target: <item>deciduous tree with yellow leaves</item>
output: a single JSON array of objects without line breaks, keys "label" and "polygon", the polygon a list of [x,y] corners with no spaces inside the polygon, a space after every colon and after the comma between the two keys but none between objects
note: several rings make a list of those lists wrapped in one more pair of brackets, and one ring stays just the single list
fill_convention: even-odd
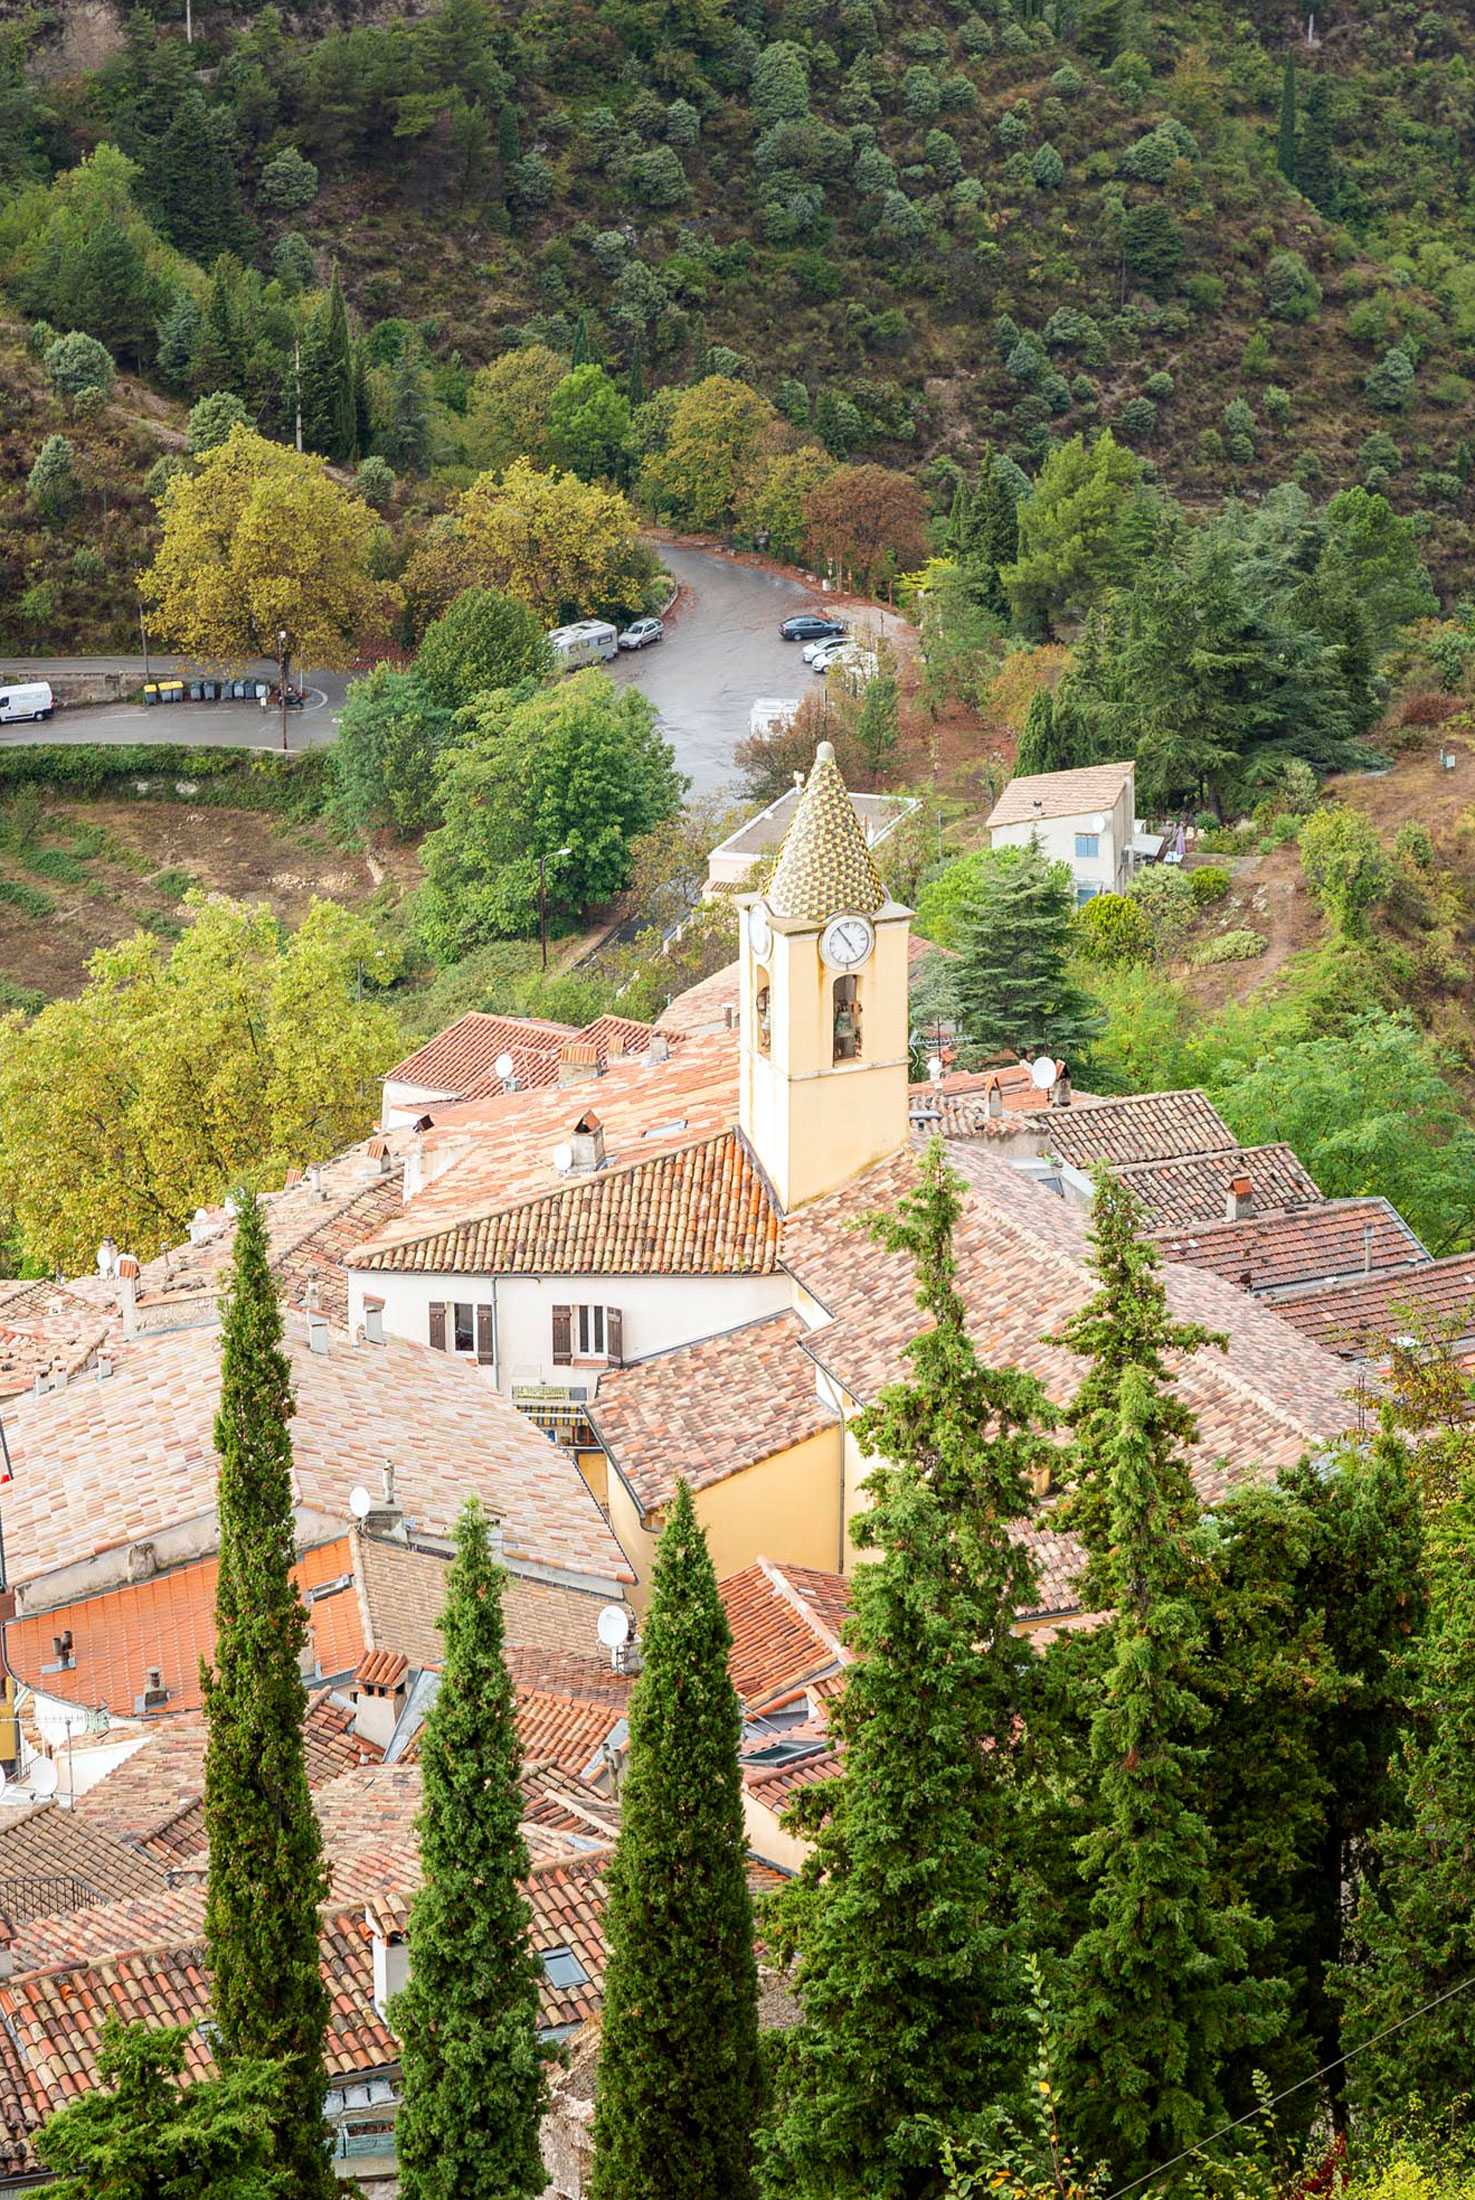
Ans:
[{"label": "deciduous tree with yellow leaves", "polygon": [[420,627],[468,587],[495,587],[529,605],[550,624],[590,615],[619,616],[640,611],[654,562],[638,541],[634,510],[620,491],[554,468],[543,470],[520,458],[500,472],[480,475],[431,531],[406,570],[405,587]]}]

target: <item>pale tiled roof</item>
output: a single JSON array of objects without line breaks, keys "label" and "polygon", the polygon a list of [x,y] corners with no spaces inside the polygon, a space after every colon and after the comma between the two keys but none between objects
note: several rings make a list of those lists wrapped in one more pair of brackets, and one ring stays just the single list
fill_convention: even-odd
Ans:
[{"label": "pale tiled roof", "polygon": [[1390,1339],[1407,1328],[1410,1316],[1439,1324],[1454,1323],[1462,1333],[1475,1333],[1475,1250],[1430,1261],[1399,1273],[1351,1281],[1333,1289],[1293,1292],[1277,1302],[1276,1310],[1282,1319],[1325,1348],[1346,1356],[1376,1355],[1386,1349]]},{"label": "pale tiled roof", "polygon": [[1006,786],[987,821],[989,829],[1031,822],[1036,818],[1084,816],[1111,809],[1124,785],[1133,778],[1133,764],[1120,762],[1013,778]]},{"label": "pale tiled roof", "polygon": [[122,1949],[169,1946],[202,1936],[205,1894],[200,1883],[170,1889],[162,1883],[151,1894],[108,1900],[98,1906],[32,1920],[23,1927],[12,1952],[15,1971],[21,1973],[64,1968],[108,1957]]},{"label": "pale tiled roof", "polygon": [[828,742],[821,741],[801,799],[788,828],[765,898],[774,915],[819,922],[842,913],[874,913],[888,898]]},{"label": "pale tiled roof", "polygon": [[844,1577],[762,1559],[719,1584],[732,1636],[729,1666],[735,1688],[746,1709],[753,1710],[795,1691],[808,1681],[831,1674],[851,1661],[840,1637],[850,1598]]},{"label": "pale tiled roof", "polygon": [[[396,1466],[399,1498],[416,1535],[448,1538],[466,1496],[474,1490],[501,1521],[507,1555],[610,1580],[629,1578],[629,1565],[571,1459],[495,1391],[483,1373],[453,1356],[391,1338],[384,1346],[351,1346],[335,1333],[325,1353],[310,1351],[300,1319],[287,1316],[287,1342],[297,1408],[292,1424],[294,1501],[305,1510],[342,1519],[354,1484],[376,1487],[386,1458]],[[212,1426],[219,1395],[219,1331],[199,1329],[140,1339],[123,1349],[113,1376],[15,1404],[6,1423],[15,1479],[3,1496],[6,1554],[11,1581],[26,1582],[73,1562],[213,1513],[217,1490]]]},{"label": "pale tiled roof", "polygon": [[[200,1663],[214,1657],[218,1561],[213,1557],[34,1615],[12,1618],[4,1628],[5,1658],[15,1676],[45,1694],[95,1709],[132,1713],[149,1668],[158,1668],[167,1693],[166,1715],[196,1709],[201,1705]],[[357,1600],[352,1589],[352,1543],[347,1536],[303,1554],[293,1572],[300,1591],[307,1597],[312,1646],[319,1673],[328,1676],[351,1673],[364,1648]],[[72,1665],[58,1671],[53,1641],[65,1631],[72,1633]]]},{"label": "pale tiled roof", "polygon": [[1212,1223],[1226,1217],[1228,1187],[1233,1178],[1248,1176],[1258,1209],[1283,1209],[1320,1203],[1323,1196],[1288,1144],[1277,1143],[1251,1148],[1232,1146],[1227,1150],[1123,1166],[1115,1163],[1114,1172],[1144,1205],[1150,1225],[1179,1229],[1198,1222]]},{"label": "pale tiled roof", "polygon": [[62,1371],[70,1377],[91,1363],[112,1327],[110,1309],[52,1280],[0,1282],[0,1399],[29,1390],[36,1378]]},{"label": "pale tiled roof", "polygon": [[837,1414],[818,1394],[813,1365],[799,1344],[804,1327],[799,1315],[786,1311],[602,1375],[589,1417],[612,1459],[646,1515],[670,1500],[679,1477],[701,1489],[827,1428],[837,1427]]},{"label": "pale tiled roof", "polygon": [[1221,1221],[1155,1233],[1167,1259],[1207,1268],[1252,1292],[1279,1292],[1291,1287],[1428,1262],[1429,1254],[1402,1218],[1383,1198],[1332,1200],[1281,1213],[1257,1214],[1241,1221]]},{"label": "pale tiled roof", "polygon": [[1223,1151],[1235,1147],[1234,1136],[1202,1090],[1194,1089],[1101,1100],[1083,1109],[1057,1109],[1049,1125],[1048,1148],[1059,1160],[1084,1171],[1100,1161],[1113,1167]]},{"label": "pale tiled roof", "polygon": [[[411,1084],[434,1092],[462,1093],[504,1053],[512,1055],[516,1065],[522,1057],[547,1062],[556,1078],[557,1050],[562,1042],[575,1036],[574,1027],[534,1018],[515,1018],[470,1011],[385,1073],[387,1082]],[[519,1082],[542,1081],[531,1059],[517,1067]]]},{"label": "pale tiled roof", "polygon": [[16,1925],[68,1909],[81,1895],[100,1902],[128,1896],[149,1896],[167,1887],[167,1874],[163,1866],[69,1808],[63,1810],[53,1801],[28,1810],[13,1822],[0,1823],[0,1910]]},{"label": "pale tiled roof", "polygon": [[[1021,1062],[973,1072],[951,1072],[939,1080],[914,1083],[909,1089],[909,1118],[913,1124],[951,1138],[1012,1137],[1018,1132],[1020,1115],[1049,1113],[1049,1093],[1035,1085],[1030,1066]],[[1081,1106],[1096,1104],[1077,1093],[1074,1104]]]},{"label": "pale tiled roof", "polygon": [[443,1274],[770,1274],[778,1261],[778,1218],[773,1196],[742,1138],[732,1130],[698,1144],[565,1180],[562,1190],[410,1240],[399,1233],[385,1250],[360,1252],[355,1265],[367,1271]]}]

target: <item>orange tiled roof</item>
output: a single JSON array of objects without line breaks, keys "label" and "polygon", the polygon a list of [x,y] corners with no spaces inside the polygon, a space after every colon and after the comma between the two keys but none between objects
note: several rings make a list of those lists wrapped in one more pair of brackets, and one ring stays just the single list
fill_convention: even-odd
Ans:
[{"label": "orange tiled roof", "polygon": [[1228,1186],[1235,1177],[1249,1178],[1257,1210],[1284,1210],[1319,1205],[1324,1197],[1289,1145],[1274,1143],[1252,1148],[1239,1147],[1114,1168],[1117,1175],[1143,1204],[1150,1228],[1175,1229],[1226,1219]]},{"label": "orange tiled roof", "polygon": [[[10,1671],[43,1694],[113,1713],[131,1713],[149,1668],[158,1668],[168,1694],[165,1715],[197,1709],[201,1702],[200,1663],[213,1657],[218,1560],[214,1557],[37,1614],[10,1619],[3,1633]],[[363,1653],[363,1634],[353,1584],[353,1548],[347,1536],[303,1554],[292,1571],[300,1591],[307,1597],[313,1649],[319,1674],[349,1674]],[[53,1639],[70,1630],[73,1664],[57,1671]],[[340,1580],[344,1586],[336,1593],[312,1595]]]},{"label": "orange tiled roof", "polygon": [[584,1777],[606,1743],[622,1723],[625,1713],[613,1705],[586,1703],[532,1689],[518,1689],[516,1701],[516,1724],[525,1759],[546,1760]]},{"label": "orange tiled roof", "polygon": [[550,1057],[556,1071],[557,1046],[575,1035],[573,1027],[535,1018],[513,1018],[470,1011],[385,1073],[386,1081],[419,1086],[429,1091],[464,1092],[479,1075],[490,1070],[502,1054]]},{"label": "orange tiled roof", "polygon": [[570,1950],[587,1974],[587,1983],[559,1989],[544,1976],[540,1985],[540,2023],[544,2029],[563,2031],[594,2015],[601,2005],[607,1953],[602,1920],[608,1895],[604,1876],[610,1851],[606,1848],[583,1856],[536,1865],[522,1886],[532,1913],[530,1938],[540,1957],[560,1948]]},{"label": "orange tiled roof", "polygon": [[1370,1198],[1328,1201],[1287,1212],[1258,1214],[1241,1221],[1223,1221],[1155,1232],[1166,1259],[1207,1268],[1250,1291],[1278,1293],[1286,1289],[1428,1262],[1430,1256],[1406,1223],[1384,1199]]},{"label": "orange tiled roof", "polygon": [[791,1796],[800,1789],[823,1783],[836,1777],[840,1769],[839,1753],[834,1749],[817,1742],[809,1754],[770,1764],[745,1760],[742,1769],[743,1782],[750,1795],[777,1816],[781,1814]]},{"label": "orange tiled roof", "polygon": [[1308,1339],[1345,1357],[1379,1355],[1393,1337],[1408,1326],[1409,1317],[1459,1325],[1475,1334],[1475,1250],[1425,1262],[1400,1273],[1347,1281],[1336,1288],[1292,1292],[1277,1302],[1276,1312]]},{"label": "orange tiled roof", "polygon": [[1046,1144],[1058,1159],[1083,1171],[1102,1161],[1113,1167],[1223,1151],[1235,1147],[1234,1136],[1201,1089],[1193,1089],[1094,1101],[1088,1108],[1055,1110]]},{"label": "orange tiled roof", "polygon": [[852,1660],[840,1637],[850,1598],[844,1577],[761,1559],[719,1584],[732,1636],[728,1662],[734,1686],[746,1709],[754,1710],[820,1676],[828,1676]]},{"label": "orange tiled roof", "polygon": [[[494,1390],[482,1371],[449,1355],[391,1337],[383,1346],[353,1346],[334,1334],[325,1353],[308,1349],[303,1321],[289,1313],[285,1332],[297,1409],[292,1424],[294,1500],[306,1511],[341,1519],[353,1484],[377,1486],[386,1457],[396,1464],[400,1500],[418,1535],[448,1539],[466,1496],[475,1489],[501,1524],[509,1558],[556,1566],[606,1582],[630,1578],[628,1563],[571,1459]],[[217,1498],[213,1427],[220,1382],[220,1331],[209,1327],[137,1339],[119,1350],[113,1375],[13,1405],[6,1420],[15,1480],[6,1492],[5,1539],[10,1580],[25,1583],[79,1560],[150,1537],[169,1524],[210,1518]]]},{"label": "orange tiled roof", "polygon": [[392,1245],[360,1254],[355,1264],[366,1271],[465,1274],[771,1273],[777,1263],[779,1228],[774,1199],[741,1136],[730,1130],[698,1144],[564,1181],[562,1190],[410,1240],[399,1234]]},{"label": "orange tiled roof", "polygon": [[696,1488],[708,1487],[811,1435],[838,1427],[838,1415],[818,1394],[813,1363],[802,1348],[803,1322],[796,1313],[783,1312],[602,1375],[589,1417],[619,1472],[647,1516],[669,1501],[680,1477]]}]

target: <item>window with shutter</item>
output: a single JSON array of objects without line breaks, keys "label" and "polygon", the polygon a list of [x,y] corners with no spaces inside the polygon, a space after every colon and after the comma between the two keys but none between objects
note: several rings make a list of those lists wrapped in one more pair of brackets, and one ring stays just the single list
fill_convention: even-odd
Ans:
[{"label": "window with shutter", "polygon": [[479,1303],[476,1308],[476,1356],[479,1364],[488,1365],[493,1364],[494,1352],[493,1308],[490,1303]]},{"label": "window with shutter", "polygon": [[571,1365],[573,1357],[572,1341],[573,1307],[555,1305],[552,1309],[552,1359],[554,1366]]},{"label": "window with shutter", "polygon": [[453,1310],[454,1319],[453,1323],[454,1349],[458,1352],[470,1353],[475,1349],[474,1308],[470,1302],[455,1302]]},{"label": "window with shutter", "polygon": [[611,1307],[605,1310],[605,1329],[607,1356],[611,1366],[617,1367],[623,1364],[622,1313],[620,1309]]},{"label": "window with shutter", "polygon": [[443,1302],[432,1302],[429,1307],[429,1342],[433,1348],[444,1351],[447,1347],[447,1305]]}]

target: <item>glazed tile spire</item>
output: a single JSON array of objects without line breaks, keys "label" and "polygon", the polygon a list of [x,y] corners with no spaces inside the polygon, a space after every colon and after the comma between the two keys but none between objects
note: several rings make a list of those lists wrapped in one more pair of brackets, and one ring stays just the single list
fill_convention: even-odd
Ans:
[{"label": "glazed tile spire", "polygon": [[785,838],[766,898],[774,915],[821,923],[842,913],[873,914],[888,898],[836,763],[832,744],[822,740],[817,749],[814,764]]}]

